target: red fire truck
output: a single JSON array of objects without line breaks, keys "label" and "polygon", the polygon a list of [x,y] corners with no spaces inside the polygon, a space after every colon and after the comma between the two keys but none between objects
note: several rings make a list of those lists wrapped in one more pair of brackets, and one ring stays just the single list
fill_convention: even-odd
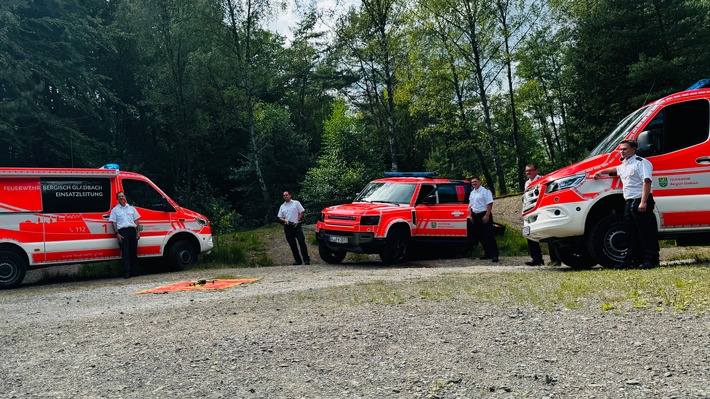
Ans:
[{"label": "red fire truck", "polygon": [[340,263],[348,252],[378,254],[384,263],[398,263],[405,259],[412,243],[450,243],[467,245],[469,241],[467,220],[468,197],[471,188],[467,181],[436,178],[432,172],[389,172],[385,178],[372,181],[359,193],[351,204],[335,206],[323,209],[316,225],[316,234],[321,258],[328,263]]},{"label": "red fire truck", "polygon": [[656,202],[655,214],[660,238],[675,239],[679,245],[710,245],[710,109],[710,79],[704,79],[686,90],[657,100],[631,113],[592,151],[587,159],[548,174],[527,187],[523,197],[523,236],[536,241],[550,242],[564,263],[573,268],[589,268],[597,264],[607,267],[620,266],[628,248],[622,222],[624,204],[620,179],[616,177],[594,180],[593,176],[598,170],[619,165],[618,145],[622,139],[638,140],[638,155],[647,158],[653,165],[653,195]]},{"label": "red fire truck", "polygon": [[95,169],[55,168],[0,168],[0,289],[18,286],[25,277],[26,270],[61,264],[120,259],[121,253],[111,224],[108,219],[111,208],[117,204],[115,193],[124,191],[130,204],[136,207],[141,216],[141,236],[138,249],[139,257],[163,257],[171,267],[177,269],[195,263],[199,253],[208,253],[213,246],[210,224],[204,216],[179,206],[147,178],[139,174],[118,170],[117,164]]}]

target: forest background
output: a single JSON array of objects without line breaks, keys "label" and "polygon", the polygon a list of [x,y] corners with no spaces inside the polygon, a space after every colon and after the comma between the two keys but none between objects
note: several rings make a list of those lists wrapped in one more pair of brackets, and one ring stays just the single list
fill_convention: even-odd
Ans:
[{"label": "forest background", "polygon": [[365,183],[389,170],[432,171],[449,178],[483,177],[485,185],[499,195],[523,191],[525,163],[536,162],[543,173],[580,160],[626,115],[652,99],[681,90],[710,75],[710,0],[351,0],[345,8],[323,9],[318,2],[294,4],[302,17],[288,38],[269,30],[269,25],[289,4],[271,0],[1,0],[0,13],[0,166],[95,167],[110,163],[147,176],[182,205],[208,215],[217,234],[273,221],[284,189],[311,207],[350,200]]}]

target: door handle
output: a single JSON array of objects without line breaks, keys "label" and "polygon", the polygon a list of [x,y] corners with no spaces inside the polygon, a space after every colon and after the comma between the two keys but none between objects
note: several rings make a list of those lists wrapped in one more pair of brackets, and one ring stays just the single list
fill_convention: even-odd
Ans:
[{"label": "door handle", "polygon": [[455,211],[451,213],[452,216],[457,217],[461,216],[465,214],[464,212],[456,211]]},{"label": "door handle", "polygon": [[109,214],[105,214],[101,216],[103,217],[102,218],[107,220],[107,218],[108,220],[110,215]]},{"label": "door handle", "polygon": [[704,156],[696,159],[696,163],[710,165],[710,156]]}]

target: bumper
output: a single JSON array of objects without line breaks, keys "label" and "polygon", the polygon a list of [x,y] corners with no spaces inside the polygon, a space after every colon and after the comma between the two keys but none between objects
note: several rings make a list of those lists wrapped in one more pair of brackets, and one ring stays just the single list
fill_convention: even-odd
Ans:
[{"label": "bumper", "polygon": [[534,241],[545,241],[551,238],[558,238],[580,236],[584,234],[585,222],[586,216],[588,212],[589,202],[576,202],[568,204],[557,204],[540,208],[529,214],[524,217],[524,221],[523,236]]},{"label": "bumper", "polygon": [[379,253],[384,245],[384,240],[380,238],[375,238],[374,232],[369,232],[363,233],[322,229],[316,232],[316,238],[319,243],[336,250],[345,250],[350,252],[370,254]]}]

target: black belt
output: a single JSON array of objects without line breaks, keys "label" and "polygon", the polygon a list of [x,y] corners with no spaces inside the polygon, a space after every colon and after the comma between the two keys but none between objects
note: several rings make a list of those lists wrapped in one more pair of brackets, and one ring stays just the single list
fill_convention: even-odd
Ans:
[{"label": "black belt", "polygon": [[131,226],[127,227],[117,229],[120,230],[118,231],[129,229],[136,229],[136,227],[134,226]]}]

